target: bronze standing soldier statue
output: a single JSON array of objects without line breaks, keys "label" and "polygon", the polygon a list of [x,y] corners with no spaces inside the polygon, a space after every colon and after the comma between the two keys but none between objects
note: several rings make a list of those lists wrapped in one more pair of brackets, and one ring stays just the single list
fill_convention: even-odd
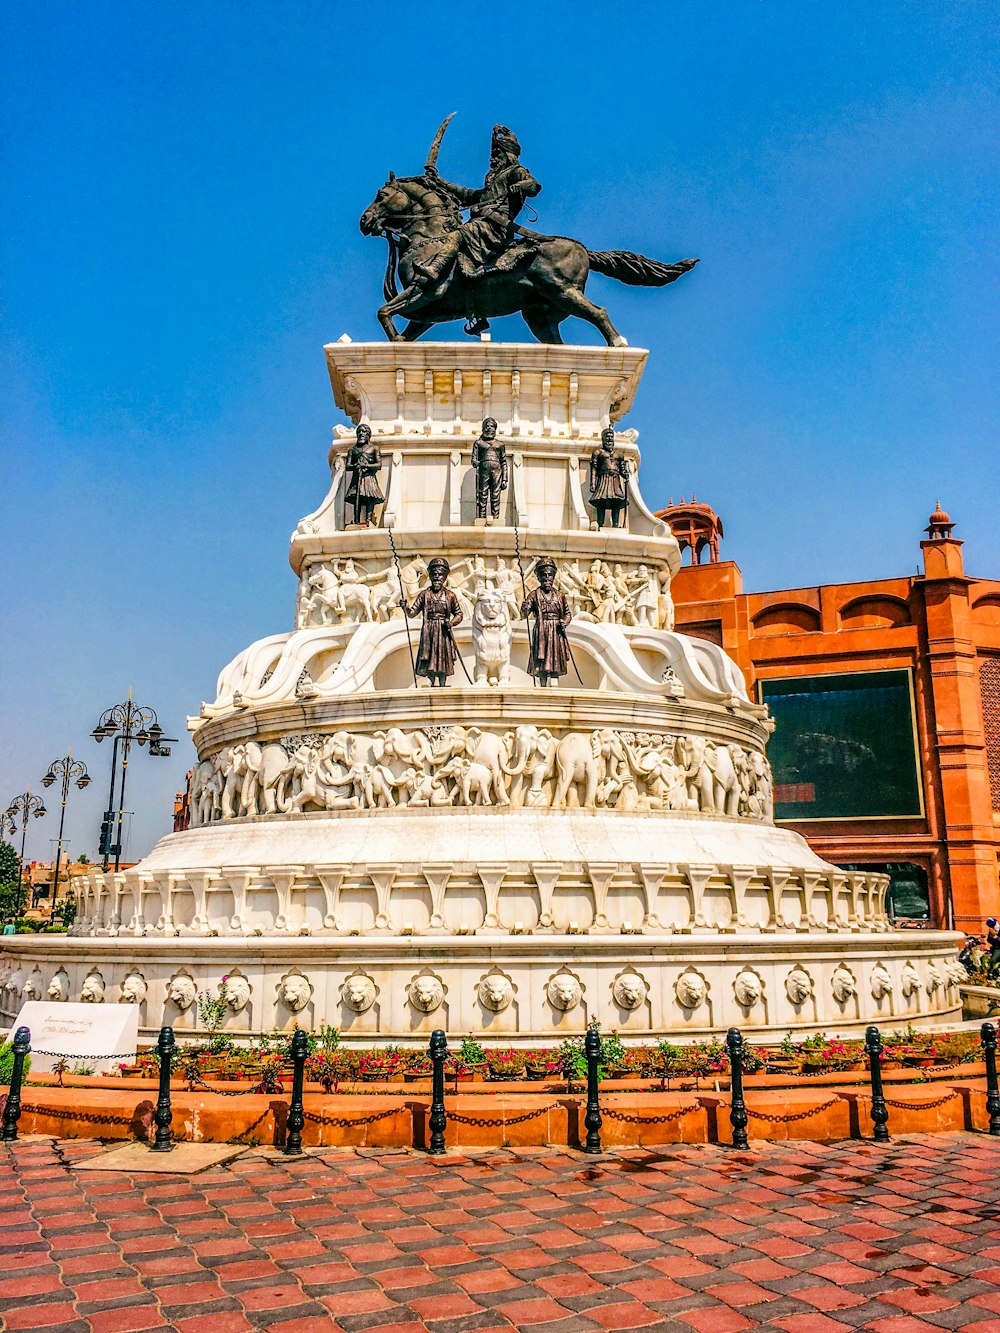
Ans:
[{"label": "bronze standing soldier statue", "polygon": [[347,454],[346,467],[351,477],[345,497],[345,519],[347,505],[354,504],[354,524],[370,525],[376,505],[385,502],[378,483],[378,474],[382,465],[380,449],[372,441],[372,432],[367,424],[362,423],[356,427],[356,441]]},{"label": "bronze standing soldier statue", "polygon": [[[482,433],[472,447],[472,466],[476,476],[476,518],[486,518],[488,526],[500,517],[501,493],[507,489],[509,482],[509,473],[505,445],[496,440],[497,422],[491,417],[482,422]],[[487,501],[489,505],[489,514],[487,514]]]},{"label": "bronze standing soldier statue", "polygon": [[604,528],[608,511],[610,510],[612,527],[618,528],[623,526],[628,504],[629,465],[627,459],[616,449],[614,427],[609,425],[602,431],[601,447],[592,453],[590,468],[590,501],[597,514],[598,528]]},{"label": "bronze standing soldier statue", "polygon": [[521,606],[521,615],[528,620],[531,646],[528,670],[543,687],[555,687],[561,676],[567,674],[570,655],[566,629],[572,618],[566,596],[554,588],[557,568],[553,560],[545,558],[535,567],[540,586],[528,594]]},{"label": "bronze standing soldier statue", "polygon": [[401,603],[405,615],[412,618],[422,614],[422,624],[415,670],[417,675],[429,678],[432,686],[442,687],[454,671],[457,652],[452,628],[462,621],[462,611],[456,595],[445,585],[450,569],[450,563],[444,557],[435,557],[428,564],[429,586],[420,591],[412,604]]}]

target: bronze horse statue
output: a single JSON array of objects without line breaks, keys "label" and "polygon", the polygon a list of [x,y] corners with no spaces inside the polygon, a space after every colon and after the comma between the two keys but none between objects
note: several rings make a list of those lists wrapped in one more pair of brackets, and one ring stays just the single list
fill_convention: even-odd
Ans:
[{"label": "bronze horse statue", "polygon": [[[520,244],[526,254],[508,271],[497,269],[469,278],[454,264],[438,278],[426,278],[442,246],[463,223],[458,200],[436,171],[436,158],[447,120],[435,139],[423,175],[397,178],[393,173],[360,218],[360,229],[364,235],[382,235],[388,240],[389,254],[384,286],[385,302],[377,316],[390,340],[414,340],[436,324],[461,318],[469,318],[469,333],[487,327],[488,318],[521,312],[530,332],[542,343],[562,343],[559,324],[569,316],[579,316],[595,326],[611,347],[627,344],[612,324],[606,310],[590,301],[583,293],[591,270],[634,286],[664,287],[695,266],[697,258],[667,265],[629,251],[593,252],[570,238],[545,236],[511,224],[507,249]],[[396,315],[409,321],[401,333],[393,323]]]}]

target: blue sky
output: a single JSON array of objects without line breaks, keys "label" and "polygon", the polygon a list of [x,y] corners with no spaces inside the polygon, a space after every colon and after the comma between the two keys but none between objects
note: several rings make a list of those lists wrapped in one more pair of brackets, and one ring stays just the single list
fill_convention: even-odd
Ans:
[{"label": "blue sky", "polygon": [[[517,130],[525,162],[541,182],[538,229],[579,238],[594,249],[631,248],[668,261],[697,254],[700,268],[665,292],[636,291],[596,276],[591,288],[632,344],[652,349],[632,424],[641,431],[643,493],[653,506],[695,491],[725,518],[724,556],[738,561],[749,589],[912,573],[925,520],[938,495],[957,520],[970,573],[998,576],[995,232],[997,20],[989,3],[554,3],[509,7],[423,3],[52,3],[7,7],[1,117],[3,202],[0,242],[5,325],[2,402],[3,635],[0,802],[33,784],[68,744],[90,764],[94,785],[70,798],[71,851],[94,854],[110,755],[88,738],[101,711],[133,690],[181,740],[169,761],[139,755],[129,773],[135,856],[169,827],[170,799],[193,755],[184,727],[225,662],[253,639],[290,627],[296,584],[286,560],[289,532],[323,495],[334,408],[320,348],[346,330],[355,340],[376,338],[385,246],[360,235],[356,221],[389,171],[418,171],[440,119],[457,109],[439,164],[452,180],[481,181],[495,120]],[[56,819],[32,825],[28,854],[47,858]],[[494,338],[524,339],[520,320],[497,321]],[[566,339],[595,342],[594,331],[576,321],[563,326]]]}]

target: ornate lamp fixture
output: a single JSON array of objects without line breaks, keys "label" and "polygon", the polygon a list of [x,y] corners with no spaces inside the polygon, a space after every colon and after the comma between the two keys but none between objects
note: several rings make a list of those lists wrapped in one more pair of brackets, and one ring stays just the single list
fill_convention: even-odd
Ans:
[{"label": "ornate lamp fixture", "polygon": [[[103,870],[108,870],[110,855],[114,855],[116,872],[120,867],[125,790],[130,750],[133,741],[143,748],[149,742],[149,754],[159,757],[168,757],[171,753],[170,743],[177,738],[165,738],[154,709],[134,704],[130,690],[127,700],[106,710],[91,734],[98,743],[109,737],[114,737],[108,805],[102,820],[99,846]],[[121,776],[117,812],[114,806],[116,778],[120,743],[121,747]],[[117,826],[113,840],[112,828],[117,813]]]},{"label": "ornate lamp fixture", "polygon": [[27,790],[12,800],[5,813],[5,820],[13,836],[16,830],[18,816],[20,816],[22,833],[18,878],[18,903],[20,903],[20,897],[23,873],[27,825],[30,817],[41,818],[47,811],[42,799]]},{"label": "ornate lamp fixture", "polygon": [[67,799],[71,782],[75,782],[78,789],[83,790],[89,785],[91,780],[85,765],[82,761],[72,759],[69,748],[65,757],[53,762],[42,779],[43,786],[48,787],[61,779],[61,808],[57,850],[50,911],[50,921],[54,920],[58,891],[59,877],[63,846],[63,831]]}]

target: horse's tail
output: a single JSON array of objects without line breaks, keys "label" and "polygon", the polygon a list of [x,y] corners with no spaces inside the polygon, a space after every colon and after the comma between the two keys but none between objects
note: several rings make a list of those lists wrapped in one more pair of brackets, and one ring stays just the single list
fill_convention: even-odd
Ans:
[{"label": "horse's tail", "polygon": [[636,253],[626,251],[594,252],[587,250],[591,270],[634,286],[659,287],[671,283],[698,264],[698,259],[685,259],[673,264],[664,264]]},{"label": "horse's tail", "polygon": [[398,264],[399,249],[398,242],[394,234],[390,232],[385,232],[388,245],[388,256],[383,287],[383,293],[386,304],[398,294],[396,279]]}]

